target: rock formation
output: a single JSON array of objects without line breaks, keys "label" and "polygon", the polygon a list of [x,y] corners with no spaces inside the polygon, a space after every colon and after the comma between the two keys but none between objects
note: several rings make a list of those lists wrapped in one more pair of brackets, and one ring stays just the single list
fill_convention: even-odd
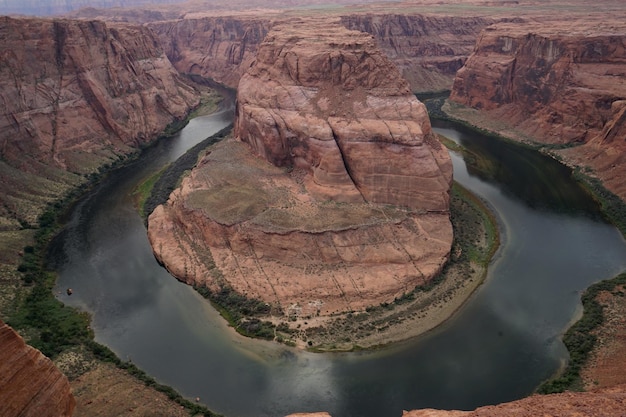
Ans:
[{"label": "rock formation", "polygon": [[[259,48],[256,61],[240,81],[235,134],[244,143],[232,140],[213,147],[172,195],[167,205],[158,207],[149,218],[149,237],[156,255],[177,278],[218,291],[225,286],[280,307],[287,315],[305,317],[357,310],[391,300],[429,280],[440,271],[449,254],[452,238],[448,208],[452,169],[447,150],[434,139],[426,112],[390,61],[377,49],[373,38],[365,33],[347,30],[338,23],[311,19],[276,24]],[[222,275],[210,270],[215,262]]]},{"label": "rock formation", "polygon": [[256,18],[252,17],[200,17],[172,21],[151,23],[149,27],[158,35],[165,52],[175,67],[182,73],[194,74],[208,77],[233,88],[237,87],[240,78],[254,59],[259,45],[268,32],[270,24],[270,19],[265,17]]},{"label": "rock formation", "polygon": [[51,360],[46,357],[39,351],[25,344],[24,340],[7,325],[0,320],[0,415],[4,417],[67,417],[71,416],[75,407],[75,401],[70,391],[70,386],[68,380],[54,365]]},{"label": "rock formation", "polygon": [[152,32],[144,27],[88,21],[21,19],[2,17],[0,21],[0,98],[2,109],[0,116],[0,184],[1,215],[31,223],[35,221],[45,202],[58,198],[70,187],[85,180],[85,176],[154,140],[170,123],[184,118],[192,105],[198,103],[197,92],[183,81],[164,54]]},{"label": "rock formation", "polygon": [[483,28],[495,22],[495,18],[455,16],[428,16],[420,14],[356,14],[342,16],[342,23],[349,29],[364,31],[373,35],[382,51],[388,56],[401,71],[404,78],[408,80],[414,92],[450,90],[456,71],[461,68],[472,51],[477,37]]},{"label": "rock formation", "polygon": [[479,38],[474,52],[457,74],[450,100],[477,109],[492,119],[501,120],[515,136],[549,144],[586,145],[563,153],[577,165],[590,165],[614,192],[626,198],[626,188],[621,180],[626,172],[623,156],[626,149],[623,140],[615,140],[624,137],[624,105],[626,98],[626,27],[622,20],[606,20],[580,19],[567,22],[517,23],[501,23],[488,27]]},{"label": "rock formation", "polygon": [[606,389],[589,392],[568,392],[559,394],[543,395],[534,395],[520,400],[493,406],[481,407],[473,411],[449,411],[426,409],[428,410],[416,410],[403,413],[403,417],[517,417],[540,416],[579,417],[618,417],[623,416],[626,399],[626,386],[622,385]]}]

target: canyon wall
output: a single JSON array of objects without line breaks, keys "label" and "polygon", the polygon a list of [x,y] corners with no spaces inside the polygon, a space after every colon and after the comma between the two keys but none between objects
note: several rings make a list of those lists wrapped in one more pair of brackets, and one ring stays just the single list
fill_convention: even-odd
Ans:
[{"label": "canyon wall", "polygon": [[237,87],[240,78],[254,59],[259,45],[268,32],[271,22],[269,18],[239,17],[200,17],[173,21],[150,23],[149,27],[158,35],[165,52],[178,71],[182,73],[194,74],[210,78],[233,88]]},{"label": "canyon wall", "polygon": [[79,183],[104,164],[113,162],[152,141],[172,122],[183,119],[191,107],[198,103],[197,92],[182,79],[170,63],[152,32],[144,27],[89,21],[18,19],[3,17],[0,21],[0,98],[2,109],[0,116],[0,215],[4,218],[3,227],[19,227],[17,221],[35,223],[45,204],[58,198],[69,188]]},{"label": "canyon wall", "polygon": [[448,212],[452,167],[447,150],[434,138],[424,105],[416,99],[398,71],[377,47],[371,35],[346,29],[337,20],[296,19],[276,24],[260,46],[256,59],[239,83],[235,139],[214,146],[164,205],[157,208],[149,218],[149,237],[156,256],[179,279],[217,292],[225,287],[276,306],[287,316],[305,318],[359,310],[391,300],[432,279],[442,268],[449,254],[453,235]]},{"label": "canyon wall", "polygon": [[443,16],[428,16],[417,14],[354,14],[341,17],[342,23],[349,29],[364,31],[373,35],[382,51],[389,57],[400,70],[404,78],[409,81],[414,92],[450,90],[456,71],[461,68],[472,51],[480,31],[498,19],[483,17]]},{"label": "canyon wall", "polygon": [[489,119],[501,121],[502,127],[489,128],[520,139],[562,146],[577,146],[559,153],[568,161],[576,165],[589,166],[611,190],[626,199],[626,187],[621,179],[626,173],[625,117],[626,83],[626,27],[621,19],[606,18],[600,21],[590,20],[517,24],[501,23],[486,28],[478,39],[476,48],[456,77],[450,100],[478,110]]},{"label": "canyon wall", "polygon": [[72,415],[76,402],[70,391],[70,385],[67,379],[54,365],[51,360],[46,357],[39,351],[25,344],[24,340],[7,325],[0,320],[0,414],[4,417],[68,417]]},{"label": "canyon wall", "polygon": [[[404,78],[408,80],[413,91],[434,91],[450,89],[455,72],[461,67],[472,50],[480,30],[492,23],[496,19],[477,17],[440,17],[419,15],[379,14],[356,14],[341,16],[341,23],[348,28],[369,33],[375,37],[380,48],[401,71]],[[258,46],[268,32],[272,20],[278,18],[270,13],[260,17],[246,16],[185,18],[181,20],[149,23],[150,27],[158,34],[169,58],[181,73],[192,73],[212,78],[236,89],[240,78],[254,59]]]}]

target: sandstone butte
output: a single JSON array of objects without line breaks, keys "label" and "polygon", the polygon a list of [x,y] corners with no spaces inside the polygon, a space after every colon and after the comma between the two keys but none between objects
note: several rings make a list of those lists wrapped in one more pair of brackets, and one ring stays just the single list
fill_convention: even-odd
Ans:
[{"label": "sandstone butte", "polygon": [[54,365],[51,360],[46,357],[36,349],[28,346],[20,336],[4,322],[0,321],[0,416],[38,417],[68,417],[72,415],[76,402],[71,392],[68,380]]},{"label": "sandstone butte", "polygon": [[474,51],[456,77],[449,100],[478,110],[471,122],[481,124],[481,119],[500,120],[499,124],[484,125],[514,139],[559,146],[566,145],[568,149],[555,151],[568,162],[577,166],[587,166],[602,180],[606,187],[622,198],[626,199],[626,141],[626,25],[623,18],[606,16],[599,18],[592,15],[566,22],[559,21],[500,23],[487,27],[479,37]]},{"label": "sandstone butte", "polygon": [[333,313],[356,311],[391,300],[434,278],[448,258],[452,240],[452,230],[448,212],[452,167],[447,151],[433,136],[425,106],[416,99],[394,65],[381,52],[370,35],[346,29],[333,19],[297,19],[275,24],[259,48],[256,60],[239,82],[235,139],[211,148],[177,190],[173,192],[167,204],[158,207],[149,218],[148,234],[156,256],[178,279],[216,291],[225,286],[278,307],[285,315],[300,317],[326,316]]},{"label": "sandstone butte", "polygon": [[87,175],[96,172],[102,165],[113,162],[157,138],[170,123],[184,118],[192,106],[198,103],[198,93],[185,82],[171,64],[153,33],[145,27],[113,23],[59,19],[54,20],[0,17],[0,101],[2,109],[0,118],[0,229],[20,229],[20,222],[35,224],[46,203],[62,197],[67,190],[86,180]]}]

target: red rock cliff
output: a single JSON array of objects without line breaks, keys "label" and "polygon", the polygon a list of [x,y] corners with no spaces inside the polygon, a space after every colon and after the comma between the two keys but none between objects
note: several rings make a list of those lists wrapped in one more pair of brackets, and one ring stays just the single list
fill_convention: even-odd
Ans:
[{"label": "red rock cliff", "polygon": [[464,66],[457,74],[450,100],[478,109],[490,118],[500,120],[520,136],[535,141],[553,144],[584,145],[562,152],[565,157],[578,165],[588,165],[604,180],[608,187],[626,199],[626,187],[621,179],[626,172],[626,147],[622,139],[626,136],[624,117],[626,94],[626,27],[622,21],[608,18],[600,22],[593,20],[516,24],[498,24],[487,28],[478,39],[475,50]]},{"label": "red rock cliff", "polygon": [[416,14],[368,14],[341,16],[342,23],[349,29],[364,31],[373,35],[384,53],[394,62],[411,85],[413,91],[434,91],[450,89],[456,72],[461,68],[472,51],[477,37],[483,28],[495,22],[495,19],[479,17],[443,16],[427,16]]},{"label": "red rock cliff", "polygon": [[346,30],[337,24],[329,25],[312,24],[306,21],[292,21],[283,25],[276,25],[260,47],[255,62],[240,81],[237,99],[238,103],[235,135],[251,145],[256,152],[275,165],[306,169],[309,191],[338,201],[392,204],[431,211],[447,211],[452,168],[447,151],[434,139],[425,107],[413,96],[408,85],[396,68],[378,49],[373,38],[362,32]]},{"label": "red rock cliff", "polygon": [[2,204],[8,216],[33,222],[40,210],[30,210],[60,196],[70,186],[82,181],[83,176],[155,139],[170,122],[183,118],[197,100],[195,91],[184,83],[163,52],[156,38],[149,29],[118,24],[110,25],[95,21],[16,19],[4,17],[0,19],[0,96],[2,107],[0,117],[0,155],[4,164],[0,174]]},{"label": "red rock cliff", "polygon": [[25,344],[22,338],[6,324],[0,321],[0,415],[4,417],[67,417],[71,416],[75,407],[75,401],[70,391],[70,386],[68,380],[54,365],[50,360],[37,350]]},{"label": "red rock cliff", "polygon": [[234,88],[238,85],[239,79],[248,67],[254,58],[259,45],[267,33],[270,23],[269,18],[235,17],[205,17],[153,23],[149,25],[158,35],[167,55],[175,67],[182,73],[190,73],[212,78],[217,81]]}]

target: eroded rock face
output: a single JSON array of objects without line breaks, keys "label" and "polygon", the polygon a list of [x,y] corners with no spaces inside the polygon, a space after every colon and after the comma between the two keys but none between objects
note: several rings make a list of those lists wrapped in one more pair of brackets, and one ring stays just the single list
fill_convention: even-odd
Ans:
[{"label": "eroded rock face", "polygon": [[213,147],[171,196],[168,204],[157,208],[149,218],[149,237],[156,256],[177,278],[218,291],[225,286],[280,307],[286,315],[300,317],[325,316],[337,312],[356,311],[391,300],[431,279],[441,270],[449,254],[452,238],[448,207],[452,168],[447,150],[433,138],[424,106],[412,95],[406,81],[377,48],[370,35],[345,29],[338,22],[299,20],[276,26],[261,45],[256,62],[239,83],[236,131],[239,140],[231,139]]},{"label": "eroded rock face", "polygon": [[17,19],[2,17],[0,21],[0,98],[3,110],[0,116],[0,185],[2,205],[11,217],[33,222],[44,203],[60,196],[71,186],[84,180],[83,176],[155,139],[169,123],[184,118],[191,106],[198,102],[197,93],[182,80],[165,55],[153,33],[148,28],[118,24],[110,25],[96,21]]},{"label": "eroded rock face", "polygon": [[615,28],[605,32],[599,27],[586,27],[584,22],[562,23],[555,27],[548,22],[539,24],[497,24],[486,29],[477,41],[476,49],[455,79],[451,100],[468,106],[487,111],[506,108],[510,123],[515,124],[517,128],[547,143],[586,142],[600,133],[607,121],[612,119],[612,103],[626,98],[626,71],[626,35]]},{"label": "eroded rock face", "polygon": [[39,351],[25,344],[22,338],[4,322],[0,321],[0,414],[4,417],[67,417],[71,416],[75,407],[75,401],[70,391],[70,386],[68,380],[54,365],[51,360],[46,357]]},{"label": "eroded rock face", "polygon": [[372,34],[382,50],[400,70],[403,76],[410,84],[413,91],[435,91],[451,89],[455,73],[461,68],[472,51],[480,31],[485,27],[495,22],[495,19],[483,17],[441,16],[428,16],[416,14],[366,14],[341,16],[342,23],[349,29],[362,31]]},{"label": "eroded rock face", "polygon": [[585,145],[562,153],[576,164],[591,166],[608,187],[621,196],[626,198],[626,187],[621,179],[626,172],[623,156],[626,150],[623,140],[615,140],[624,137],[624,103],[626,99],[626,27],[621,20],[579,20],[564,22],[553,22],[518,24],[499,24],[486,28],[478,40],[475,50],[455,79],[451,100],[480,110],[493,119],[500,119],[530,140],[553,144]]},{"label": "eroded rock face", "polygon": [[164,22],[157,22],[149,25],[158,35],[167,55],[175,67],[182,73],[188,73],[210,78],[231,87],[236,88],[240,78],[254,59],[259,45],[267,33],[271,23],[269,18],[237,17],[203,17]]},{"label": "eroded rock face", "polygon": [[305,181],[308,190],[322,198],[346,202],[367,202],[398,205],[430,211],[447,211],[452,168],[447,151],[433,137],[425,107],[412,94],[407,83],[388,59],[378,50],[372,37],[360,32],[347,30],[336,23],[326,25],[304,21],[294,21],[281,25],[276,25],[260,47],[255,63],[240,80],[235,135],[252,147],[254,151],[276,166],[302,169],[308,172]]}]

